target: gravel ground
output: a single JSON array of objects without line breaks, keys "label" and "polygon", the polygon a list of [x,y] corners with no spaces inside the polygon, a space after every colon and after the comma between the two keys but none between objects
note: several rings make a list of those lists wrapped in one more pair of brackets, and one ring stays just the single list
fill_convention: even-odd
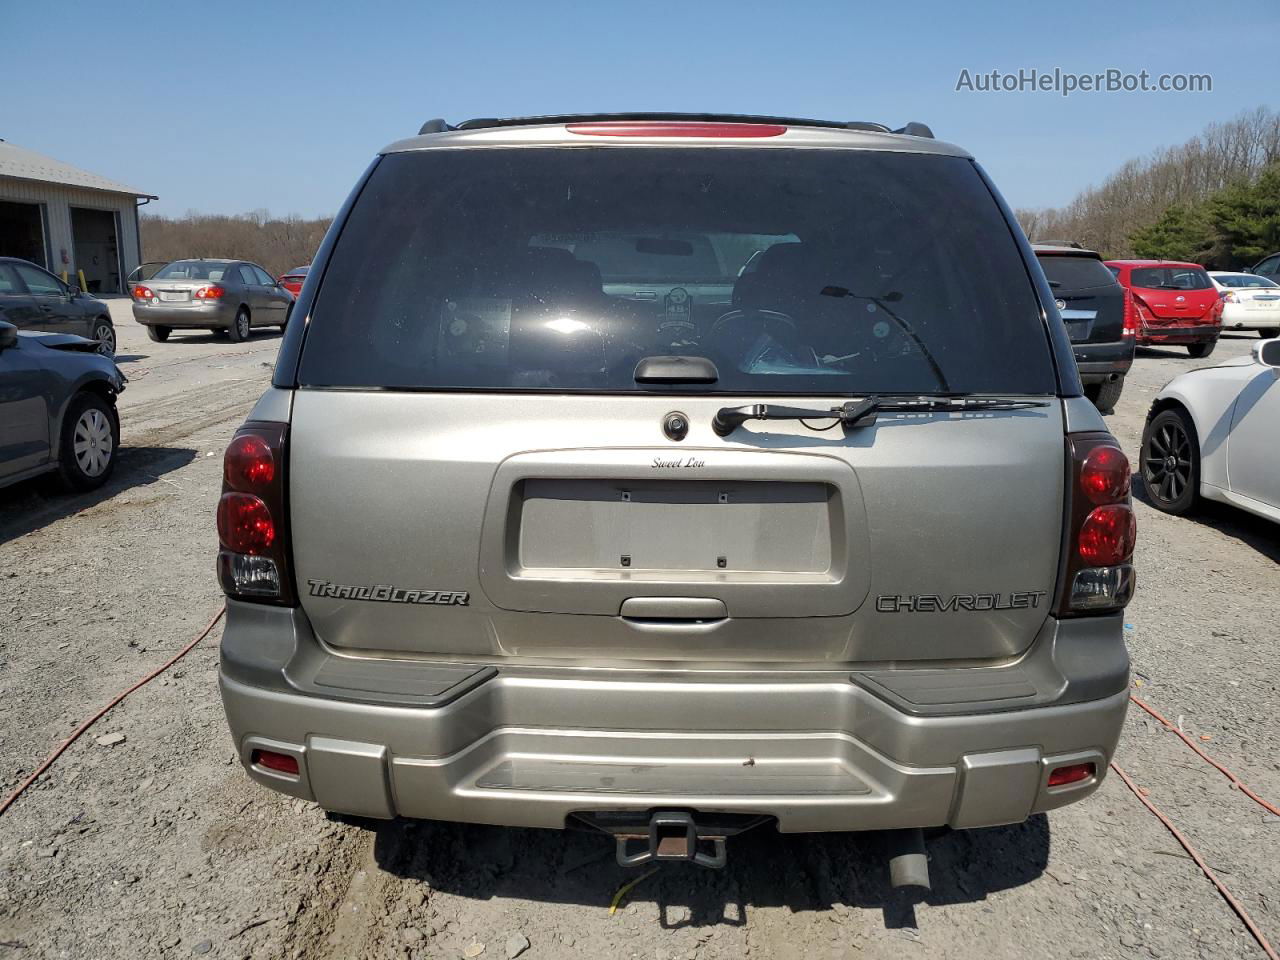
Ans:
[{"label": "gravel ground", "polygon": [[[930,843],[935,891],[921,899],[889,892],[877,839],[858,835],[784,836],[758,831],[734,841],[724,872],[668,865],[639,882],[614,917],[607,910],[615,890],[640,874],[616,867],[608,844],[593,835],[406,822],[370,826],[330,819],[315,807],[253,786],[235,762],[216,693],[216,633],[173,669],[108,714],[0,820],[0,959],[36,957],[616,957],[1225,958],[1262,956],[1247,932],[1169,834],[1113,775],[1092,800],[1015,827],[939,834]],[[278,337],[261,333],[239,346],[203,333],[153,345],[128,318],[128,302],[114,301],[128,388],[122,401],[124,453],[112,485],[92,497],[44,499],[31,484],[0,492],[0,793],[7,793],[77,722],[189,641],[220,607],[212,566],[221,449],[268,379]],[[1280,799],[1280,684],[1275,667],[1280,528],[1224,508],[1188,520],[1168,517],[1138,503],[1140,589],[1127,617],[1139,694],[1183,726],[1264,797]],[[1135,708],[1117,759],[1189,836],[1274,941],[1280,938],[1280,824]],[[1150,397],[1174,374],[1193,365],[1181,350],[1142,351],[1111,426],[1133,458]],[[1252,337],[1223,340],[1215,358],[1247,352]]]}]

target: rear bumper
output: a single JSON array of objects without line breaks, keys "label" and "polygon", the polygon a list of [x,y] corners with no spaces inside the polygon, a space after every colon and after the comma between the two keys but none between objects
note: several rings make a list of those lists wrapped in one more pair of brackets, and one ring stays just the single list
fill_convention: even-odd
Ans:
[{"label": "rear bumper", "polygon": [[132,310],[135,321],[144,325],[158,325],[176,328],[199,328],[230,327],[236,313],[238,305],[223,300],[205,305],[174,306],[133,303]]},{"label": "rear bumper", "polygon": [[1252,330],[1273,329],[1280,328],[1280,310],[1250,310],[1244,303],[1225,304],[1223,315],[1223,328]]},{"label": "rear bumper", "polygon": [[1087,384],[1108,381],[1127,374],[1133,363],[1135,343],[1134,339],[1130,338],[1119,342],[1076,344],[1073,348],[1082,382]]},{"label": "rear bumper", "polygon": [[1159,344],[1175,344],[1182,345],[1218,341],[1223,327],[1217,324],[1205,324],[1203,325],[1159,327],[1151,327],[1140,331],[1137,339],[1138,345]]},{"label": "rear bumper", "polygon": [[[399,816],[560,829],[573,812],[674,809],[770,815],[784,832],[861,830],[943,825],[974,827],[1014,822],[1087,796],[1100,783],[1119,736],[1127,704],[1127,662],[1118,617],[1089,621],[1079,636],[1068,640],[1056,624],[1017,665],[949,671],[801,672],[594,671],[541,666],[430,664],[331,657],[314,643],[297,611],[253,609],[231,601],[220,672],[221,692],[236,748],[248,774],[261,784],[341,812],[380,818]],[[1047,787],[1048,774],[1055,766],[1093,761],[1097,776],[1065,787]],[[296,757],[300,775],[288,777],[254,764],[253,751],[266,749]],[[394,680],[376,693],[378,675]]]}]

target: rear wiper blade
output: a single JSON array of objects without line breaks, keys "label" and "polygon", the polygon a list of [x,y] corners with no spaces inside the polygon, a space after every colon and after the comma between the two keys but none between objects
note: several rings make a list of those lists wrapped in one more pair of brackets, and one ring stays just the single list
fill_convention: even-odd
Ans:
[{"label": "rear wiper blade", "polygon": [[1051,401],[972,394],[968,395],[931,397],[927,396],[908,397],[872,396],[831,407],[825,410],[765,404],[721,408],[713,418],[712,429],[723,438],[749,420],[832,420],[831,425],[820,429],[829,429],[838,423],[847,429],[869,425],[875,422],[877,411],[912,412],[958,412],[982,410],[1006,410],[1048,406]]}]

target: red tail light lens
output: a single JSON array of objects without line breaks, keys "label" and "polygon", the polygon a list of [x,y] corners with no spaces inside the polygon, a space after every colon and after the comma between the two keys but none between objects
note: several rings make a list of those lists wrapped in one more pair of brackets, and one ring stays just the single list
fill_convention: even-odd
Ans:
[{"label": "red tail light lens", "polygon": [[225,593],[236,600],[289,605],[296,604],[296,593],[291,572],[285,486],[287,425],[283,423],[250,421],[239,429],[228,446],[224,461],[223,492],[218,506],[217,520],[221,549],[218,556],[218,575]]},{"label": "red tail light lens", "polygon": [[224,478],[228,487],[236,490],[259,489],[270,485],[275,477],[275,462],[271,449],[261,437],[251,434],[245,434],[236,437],[228,447],[224,460]]},{"label": "red tail light lens", "polygon": [[1131,508],[1126,504],[1114,504],[1096,508],[1086,517],[1078,538],[1078,548],[1081,558],[1091,566],[1115,566],[1128,560],[1132,555],[1136,541],[1136,519]]},{"label": "red tail light lens", "polygon": [[1056,768],[1051,771],[1047,780],[1047,787],[1062,786],[1087,780],[1096,775],[1096,768],[1093,762],[1064,765]]},{"label": "red tail light lens", "polygon": [[140,300],[153,298],[154,296],[153,292],[148,287],[141,285],[136,285],[133,289],[132,293],[134,298]]},{"label": "red tail light lens", "polygon": [[1135,299],[1132,293],[1126,289],[1125,294],[1122,337],[1136,337],[1138,330],[1138,319]]},{"label": "red tail light lens", "polygon": [[1234,303],[1239,302],[1239,299],[1235,292],[1231,291],[1223,291],[1221,294],[1221,299],[1226,303]]},{"label": "red tail light lens", "polygon": [[787,132],[787,127],[778,124],[681,121],[610,121],[590,123],[573,123],[566,126],[568,132],[579,135],[619,137],[665,137],[726,138],[761,138],[778,136]]},{"label": "red tail light lens", "polygon": [[223,547],[235,553],[253,555],[264,554],[275,541],[276,534],[274,521],[266,504],[261,498],[250,494],[228,493],[222,496],[218,504],[217,519],[219,538]]},{"label": "red tail light lens", "polygon": [[1081,489],[1094,504],[1114,503],[1128,496],[1130,491],[1130,465],[1126,456],[1116,446],[1096,446],[1086,457],[1081,467],[1079,482]]},{"label": "red tail light lens", "polygon": [[1060,618],[1114,612],[1124,607],[1132,597],[1136,577],[1130,562],[1136,542],[1136,521],[1130,505],[1130,464],[1110,434],[1073,434],[1068,441],[1070,468],[1068,480],[1067,528],[1061,564],[1056,612]]},{"label": "red tail light lens", "polygon": [[212,300],[222,298],[225,294],[225,290],[219,286],[214,285],[212,286],[199,288],[194,295],[196,300]]}]

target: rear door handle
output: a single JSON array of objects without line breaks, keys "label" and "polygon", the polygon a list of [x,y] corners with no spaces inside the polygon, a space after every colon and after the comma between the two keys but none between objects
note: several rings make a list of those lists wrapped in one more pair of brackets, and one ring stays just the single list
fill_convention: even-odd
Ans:
[{"label": "rear door handle", "polygon": [[729,615],[724,601],[714,598],[676,597],[634,597],[623,601],[619,612],[623,618],[635,620],[696,621],[723,620]]}]

